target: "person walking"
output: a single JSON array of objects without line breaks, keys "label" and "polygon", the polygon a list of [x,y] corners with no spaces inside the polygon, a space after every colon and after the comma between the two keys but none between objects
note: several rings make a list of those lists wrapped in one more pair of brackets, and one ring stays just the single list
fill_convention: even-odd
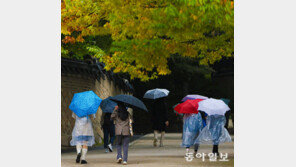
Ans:
[{"label": "person walking", "polygon": [[160,142],[160,147],[163,147],[164,135],[165,135],[166,127],[170,125],[169,124],[167,113],[168,112],[167,105],[164,98],[160,98],[155,100],[152,109],[152,121],[154,133],[154,137],[153,146],[155,147],[157,146],[158,138],[158,133],[161,133]]},{"label": "person walking", "polygon": [[[117,162],[120,163],[123,161],[123,165],[127,165],[128,155],[128,149],[131,132],[130,131],[130,127],[129,125],[131,118],[130,114],[123,103],[118,103],[118,106],[116,106],[112,114],[111,115],[111,119],[114,120],[115,124],[115,133],[117,140]],[[122,147],[123,148],[123,160],[122,158]]]},{"label": "person walking", "polygon": [[196,155],[198,150],[199,144],[194,144],[195,139],[197,138],[203,127],[203,125],[201,113],[196,113],[198,114],[192,113],[194,114],[184,114],[183,119],[183,134],[181,147],[186,147],[186,154],[189,153],[189,150],[192,145],[194,145],[194,155]]},{"label": "person walking", "polygon": [[212,153],[217,154],[215,155],[219,156],[219,153],[218,148],[219,144],[227,142],[231,142],[231,137],[228,132],[226,128],[224,127],[226,122],[226,119],[224,115],[210,115],[206,117],[207,121],[206,127],[204,127],[200,134],[195,141],[195,144],[212,144],[213,146],[213,148]]},{"label": "person walking", "polygon": [[[224,123],[224,127],[227,131],[228,133],[228,122],[230,111],[231,110],[227,111],[224,115],[225,121],[223,118]],[[219,157],[219,143],[216,138],[216,141],[214,143],[212,152],[215,154],[217,154]]]},{"label": "person walking", "polygon": [[[81,164],[87,164],[86,157],[86,155],[88,150],[88,146],[93,146],[91,145],[95,144],[95,139],[93,131],[92,124],[91,120],[89,116],[79,117],[73,113],[72,116],[75,120],[75,125],[72,132],[72,138],[70,142],[71,147],[72,146],[76,146],[77,154],[76,163],[80,163],[80,158],[81,160]],[[93,114],[94,119],[95,118],[95,114]]]},{"label": "person walking", "polygon": [[101,121],[101,126],[103,130],[104,136],[104,143],[105,153],[112,152],[113,152],[113,148],[115,136],[115,126],[113,120],[111,120],[111,113],[103,113]]}]

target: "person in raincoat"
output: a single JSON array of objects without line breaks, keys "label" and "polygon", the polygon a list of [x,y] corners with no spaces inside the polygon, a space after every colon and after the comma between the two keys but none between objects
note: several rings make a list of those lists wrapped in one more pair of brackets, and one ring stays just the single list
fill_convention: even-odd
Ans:
[{"label": "person in raincoat", "polygon": [[163,144],[166,127],[169,126],[168,115],[167,116],[168,111],[166,103],[164,98],[160,98],[155,100],[153,105],[152,112],[152,116],[151,120],[153,125],[154,134],[154,138],[153,145],[155,147],[157,146],[158,136],[157,138],[159,132],[160,134],[161,132],[160,145],[158,146],[163,147]]},{"label": "person in raincoat", "polygon": [[219,144],[232,141],[230,136],[226,128],[225,127],[226,119],[224,115],[208,115],[207,118],[206,123],[207,121],[206,127],[204,127],[200,134],[196,139],[194,143],[197,144],[212,144],[213,146],[213,150],[211,151],[215,154],[219,155],[218,146]]},{"label": "person in raincoat", "polygon": [[201,114],[199,113],[197,114],[194,113],[190,114],[184,114],[183,119],[183,134],[181,147],[186,147],[186,153],[189,153],[189,149],[193,144],[194,146],[194,155],[196,155],[198,150],[199,144],[194,144],[194,142],[198,135],[201,131],[203,127],[203,124]]},{"label": "person in raincoat", "polygon": [[[75,114],[73,112],[72,116],[75,120],[75,125],[72,132],[72,140],[70,141],[70,145],[72,146],[76,146],[77,154],[76,163],[79,163],[81,158],[81,164],[87,164],[86,157],[88,146],[93,146],[91,145],[95,144],[95,139],[93,131],[92,124],[91,120],[89,116],[79,117]],[[95,114],[91,115],[95,118]]]},{"label": "person in raincoat", "polygon": [[115,126],[113,120],[111,120],[111,113],[103,113],[102,116],[101,122],[101,126],[103,130],[104,136],[104,144],[105,152],[107,153],[110,152],[108,151],[113,152],[113,148],[115,136]]},{"label": "person in raincoat", "polygon": [[114,120],[115,126],[115,133],[117,140],[117,162],[120,163],[122,162],[122,147],[123,149],[123,165],[127,165],[128,155],[128,151],[129,141],[131,134],[130,130],[131,130],[129,125],[130,125],[131,116],[127,109],[123,103],[118,103],[118,106],[116,107],[111,115],[111,119]]}]

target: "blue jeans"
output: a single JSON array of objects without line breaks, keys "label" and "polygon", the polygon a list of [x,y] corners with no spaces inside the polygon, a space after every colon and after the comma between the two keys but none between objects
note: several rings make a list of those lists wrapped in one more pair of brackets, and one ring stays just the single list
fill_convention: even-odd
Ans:
[{"label": "blue jeans", "polygon": [[103,125],[104,141],[104,148],[108,148],[109,140],[109,135],[110,137],[110,142],[112,146],[114,144],[115,134],[115,128],[114,124],[111,125]]},{"label": "blue jeans", "polygon": [[128,157],[128,152],[129,140],[130,136],[117,135],[117,159],[120,158],[122,158],[122,146],[123,148],[123,161],[127,161]]}]

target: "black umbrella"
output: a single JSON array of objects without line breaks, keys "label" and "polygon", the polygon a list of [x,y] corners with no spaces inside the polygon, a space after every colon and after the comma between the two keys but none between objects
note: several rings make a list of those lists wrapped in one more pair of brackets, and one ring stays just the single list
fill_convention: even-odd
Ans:
[{"label": "black umbrella", "polygon": [[148,111],[145,105],[142,101],[135,97],[134,96],[121,94],[122,95],[118,95],[110,98],[110,100],[114,101],[118,103],[123,103],[129,107],[133,108],[134,107],[138,108],[142,110]]}]

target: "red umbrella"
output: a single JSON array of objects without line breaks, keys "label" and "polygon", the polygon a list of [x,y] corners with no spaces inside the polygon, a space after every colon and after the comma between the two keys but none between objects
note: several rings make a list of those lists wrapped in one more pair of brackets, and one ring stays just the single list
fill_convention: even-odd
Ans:
[{"label": "red umbrella", "polygon": [[186,101],[182,103],[177,105],[177,106],[173,109],[177,112],[181,114],[182,113],[196,113],[197,115],[198,111],[198,102],[202,101],[204,99],[195,99],[193,100],[186,100]]}]

